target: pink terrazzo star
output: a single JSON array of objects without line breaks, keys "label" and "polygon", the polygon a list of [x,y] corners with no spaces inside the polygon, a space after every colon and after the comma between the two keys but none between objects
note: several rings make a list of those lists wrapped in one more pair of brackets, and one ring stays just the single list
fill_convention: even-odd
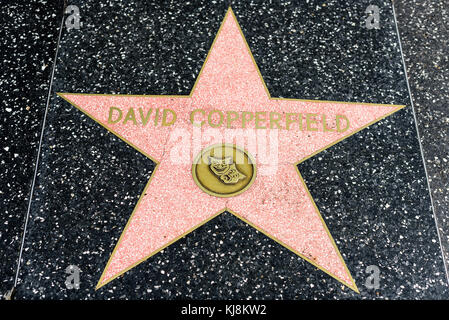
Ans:
[{"label": "pink terrazzo star", "polygon": [[[233,12],[229,9],[191,94],[187,96],[138,96],[59,93],[62,97],[113,133],[159,164],[156,168],[130,218],[98,283],[97,288],[101,287],[221,213],[227,210],[286,247],[350,288],[359,292],[301,176],[296,168],[296,164],[381,119],[399,110],[403,106],[313,101],[271,98],[256,66]],[[332,124],[329,132],[294,129],[282,130],[268,127],[264,132],[276,131],[279,144],[278,159],[275,170],[270,173],[258,173],[253,185],[240,195],[228,198],[219,198],[206,194],[195,183],[192,177],[192,160],[199,150],[186,149],[189,153],[184,155],[188,161],[173,161],[173,150],[179,148],[179,144],[188,145],[190,141],[181,139],[194,137],[194,130],[199,130],[203,133],[211,128],[204,126],[198,129],[190,121],[190,112],[196,109],[229,111],[266,112],[313,114],[325,114],[332,117],[343,114],[350,118],[349,129],[339,133]],[[153,125],[155,109],[172,109],[177,115],[176,123],[169,126]],[[131,107],[136,110],[137,126],[133,119],[111,123],[109,112],[111,107],[121,110],[124,118]],[[205,141],[200,141],[200,149],[216,143],[235,143],[223,139],[225,128],[217,128],[223,135],[212,135]],[[138,112],[139,108],[147,113],[149,109],[153,110],[146,125]],[[255,150],[257,172],[266,165]],[[255,129],[254,121],[248,124],[248,129]],[[182,136],[174,135],[175,131],[182,132]]]}]

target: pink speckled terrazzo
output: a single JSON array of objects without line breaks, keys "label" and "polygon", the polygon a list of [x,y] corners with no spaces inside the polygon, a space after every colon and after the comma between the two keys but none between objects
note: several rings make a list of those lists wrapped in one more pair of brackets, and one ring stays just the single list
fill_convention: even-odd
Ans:
[{"label": "pink speckled terrazzo", "polygon": [[[220,213],[227,209],[352,289],[357,290],[350,274],[296,167],[296,163],[304,159],[394,112],[402,108],[397,106],[273,99],[269,96],[233,14],[229,10],[191,95],[187,97],[153,96],[99,95],[63,93],[59,95],[143,153],[159,163],[128,223],[98,283],[99,288]],[[254,156],[258,173],[254,183],[248,190],[237,196],[229,198],[219,198],[206,194],[194,182],[191,171],[193,159],[201,149],[216,143],[236,143],[236,139],[229,137],[229,130],[242,130],[239,126],[223,127],[211,130],[210,126],[194,127],[190,120],[190,113],[197,108],[207,112],[212,110],[248,112],[276,112],[282,114],[326,114],[330,131],[300,130],[298,123],[293,123],[289,131],[272,128],[261,129],[264,134],[275,133],[272,138],[277,140],[276,163],[268,163],[262,156],[262,151],[254,146],[245,147]],[[154,126],[155,109],[172,109],[178,118],[172,125],[162,126],[160,121]],[[110,118],[111,106],[121,111],[124,118],[130,108],[134,108],[137,121],[130,119],[125,123],[123,119],[113,124]],[[348,129],[338,133],[335,120],[336,115],[344,115],[350,119]],[[139,107],[145,116],[152,108],[147,125],[143,125]],[[254,121],[248,122],[245,129],[249,132],[257,131]],[[322,123],[318,120],[314,128],[322,128]],[[194,141],[198,135],[202,136],[196,146]]]}]

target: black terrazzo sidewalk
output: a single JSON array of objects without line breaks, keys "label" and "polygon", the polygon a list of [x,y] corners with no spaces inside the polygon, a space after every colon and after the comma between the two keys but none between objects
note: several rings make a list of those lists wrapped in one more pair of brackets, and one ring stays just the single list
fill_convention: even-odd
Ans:
[{"label": "black terrazzo sidewalk", "polygon": [[444,1],[426,2],[413,0],[405,1],[396,1],[396,9],[398,14],[399,26],[407,69],[409,76],[411,89],[417,115],[419,128],[433,199],[434,206],[440,232],[444,254],[447,262],[449,262],[449,27],[449,3]]},{"label": "black terrazzo sidewalk", "polygon": [[[94,291],[95,284],[154,166],[150,161],[82,115],[54,94],[58,91],[134,94],[184,94],[189,93],[229,2],[201,1],[157,5],[142,1],[109,1],[107,6],[100,1],[72,1],[81,8],[82,30],[63,31],[41,160],[17,291],[16,299],[159,299],[187,298],[296,299],[331,299],[335,298],[374,299],[449,299],[449,292],[409,100],[390,2],[386,1],[327,1],[302,1],[266,6],[262,2],[234,1],[232,5],[271,94],[280,97],[406,104],[407,108],[302,164],[300,169],[361,291],[360,295],[342,289],[339,283],[229,214],[220,216],[100,290]],[[0,237],[1,253],[7,263],[2,265],[1,291],[10,290],[15,270],[39,135],[60,19],[56,14],[40,18],[49,25],[24,42],[33,43],[30,67],[34,76],[41,59],[46,66],[35,81],[24,84],[33,94],[14,92],[4,105],[14,105],[13,114],[6,110],[1,130],[7,152],[2,154],[2,164],[13,168],[1,177],[11,185],[3,184],[0,199],[9,213],[2,215]],[[443,133],[447,92],[444,86],[436,86],[425,75],[444,81],[447,59],[437,31],[429,41],[440,60],[409,45],[424,29],[417,19],[406,20],[415,15],[438,14],[438,4],[419,11],[420,4],[398,2],[400,31],[404,34],[404,52],[411,66],[412,92],[421,92],[415,96],[424,149],[431,165],[429,169],[441,231],[447,239],[447,172],[444,164],[447,136]],[[370,2],[381,6],[382,26],[380,30],[362,30],[364,10]],[[80,290],[67,290],[65,268],[75,264],[82,269]],[[382,276],[380,289],[374,290],[364,287],[368,265],[378,265]],[[442,73],[423,72],[413,80],[416,68],[433,68],[435,59]],[[16,9],[7,14],[13,25],[28,10]],[[58,5],[36,0],[34,5],[58,12]],[[36,107],[34,116],[25,116],[28,103]],[[444,30],[443,23],[438,29],[426,18],[427,30]],[[11,44],[21,38],[10,32]]]},{"label": "black terrazzo sidewalk", "polygon": [[41,131],[41,127],[47,100],[51,74],[62,17],[62,1],[31,0],[26,2],[10,1],[2,1],[0,13],[0,37],[1,41],[0,58],[2,69],[0,73],[0,140],[1,144],[0,149],[0,206],[1,210],[0,221],[0,296],[13,287],[25,219]]}]

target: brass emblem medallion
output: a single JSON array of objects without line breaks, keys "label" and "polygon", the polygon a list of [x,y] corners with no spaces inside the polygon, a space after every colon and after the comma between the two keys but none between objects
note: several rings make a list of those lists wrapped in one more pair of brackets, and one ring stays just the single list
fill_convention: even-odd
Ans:
[{"label": "brass emblem medallion", "polygon": [[192,172],[193,178],[198,187],[208,194],[219,197],[231,197],[240,194],[249,188],[255,180],[256,174],[256,167],[254,158],[246,151],[232,144],[217,144],[204,148],[193,161]]}]

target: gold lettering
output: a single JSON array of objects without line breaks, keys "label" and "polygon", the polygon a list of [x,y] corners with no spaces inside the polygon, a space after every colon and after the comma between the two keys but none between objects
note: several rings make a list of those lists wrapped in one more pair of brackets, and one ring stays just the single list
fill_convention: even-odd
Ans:
[{"label": "gold lettering", "polygon": [[134,124],[135,125],[137,125],[136,117],[135,116],[134,109],[132,108],[131,107],[128,111],[128,112],[123,122],[123,124],[125,124],[129,121],[131,120]]},{"label": "gold lettering", "polygon": [[154,122],[154,126],[157,126],[159,119],[159,109],[156,109],[156,112]]},{"label": "gold lettering", "polygon": [[143,111],[143,109],[141,108],[139,108],[139,111],[141,119],[143,126],[147,126],[146,125],[148,122],[149,121],[152,110],[153,109],[149,109],[147,112],[147,114],[144,118]]},{"label": "gold lettering", "polygon": [[326,116],[324,113],[322,116],[323,127],[323,131],[326,132],[334,132],[335,130],[331,128],[330,129],[327,125]]},{"label": "gold lettering", "polygon": [[314,118],[318,115],[316,114],[306,114],[306,119],[307,131],[318,131],[318,129],[319,128],[315,127],[310,126],[313,124],[317,124],[319,122]]},{"label": "gold lettering", "polygon": [[291,118],[294,116],[298,116],[298,114],[296,113],[287,113],[286,116],[286,129],[289,130],[290,130],[290,126],[291,124],[296,122],[299,123],[299,119],[295,119]]},{"label": "gold lettering", "polygon": [[[222,125],[224,118],[224,116],[222,112],[218,110],[213,110],[209,112],[208,117],[208,122],[210,127],[215,128],[220,127]],[[220,120],[218,124],[215,124],[211,121],[213,120],[212,117],[214,114],[218,114],[220,118]]]},{"label": "gold lettering", "polygon": [[[283,128],[279,125],[280,117],[281,119],[281,114],[276,112],[270,112],[270,129],[273,129],[275,123],[277,129],[281,129]],[[277,118],[275,119],[274,117],[276,114]]]},{"label": "gold lettering", "polygon": [[[122,117],[122,112],[119,108],[115,107],[110,107],[108,121],[108,123],[114,124],[120,121]],[[119,115],[117,119],[113,120],[113,111],[118,111],[119,113]]]},{"label": "gold lettering", "polygon": [[[173,110],[169,109],[164,109],[163,112],[162,125],[165,126],[170,126],[174,124],[177,118],[177,116],[175,112]],[[168,113],[170,113],[172,114],[172,118],[171,122],[167,122],[167,117]]]},{"label": "gold lettering", "polygon": [[[227,111],[226,115],[227,119],[227,128],[231,128],[232,127],[231,123],[239,119],[239,114],[237,112],[233,111]],[[231,117],[231,115],[234,115],[234,117]]]},{"label": "gold lettering", "polygon": [[192,111],[190,115],[190,120],[193,125],[197,127],[201,127],[204,123],[204,121],[199,122],[199,123],[194,120],[194,115],[199,112],[204,116],[205,113],[204,110],[200,109],[196,109]]},{"label": "gold lettering", "polygon": [[[336,118],[337,131],[341,133],[342,132],[344,132],[348,130],[350,126],[350,124],[349,120],[346,116],[342,115],[337,115]],[[346,121],[346,125],[345,128],[342,128],[341,125],[340,120],[342,120]]]},{"label": "gold lettering", "polygon": [[267,127],[265,126],[261,126],[260,123],[262,121],[266,121],[266,119],[264,118],[260,118],[260,116],[262,116],[266,115],[266,112],[256,112],[255,115],[255,128],[258,129],[267,129]]},{"label": "gold lettering", "polygon": [[[242,128],[246,128],[246,126],[247,122],[252,121],[254,117],[254,114],[251,112],[242,112]],[[250,116],[248,119],[247,116]]]}]

